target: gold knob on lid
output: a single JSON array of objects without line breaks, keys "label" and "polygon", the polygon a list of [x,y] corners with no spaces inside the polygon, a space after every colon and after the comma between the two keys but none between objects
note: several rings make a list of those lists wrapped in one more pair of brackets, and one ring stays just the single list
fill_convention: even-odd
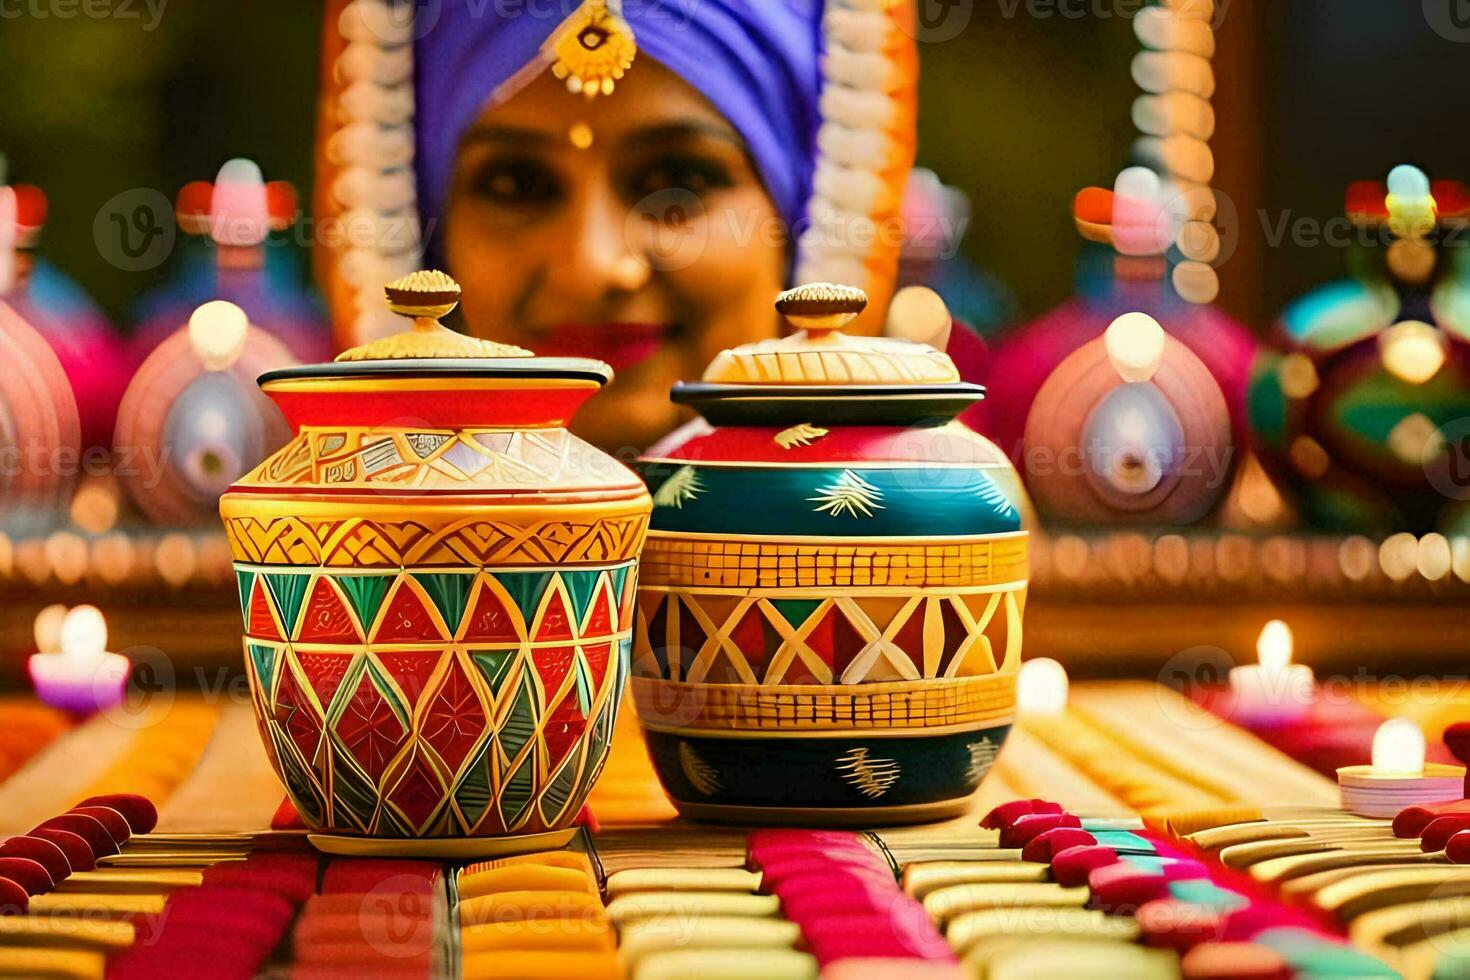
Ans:
[{"label": "gold knob on lid", "polygon": [[485,358],[530,357],[532,352],[519,347],[463,335],[443,326],[438,318],[448,315],[458,304],[461,294],[460,285],[452,278],[439,270],[420,270],[388,283],[384,288],[387,305],[392,312],[413,319],[413,328],[345,351],[337,356],[336,361],[381,360],[420,358]]},{"label": "gold knob on lid", "polygon": [[861,288],[825,282],[818,282],[801,285],[784,291],[777,296],[775,308],[793,327],[805,331],[810,339],[828,336],[853,321],[867,307],[868,297]]},{"label": "gold knob on lid", "polygon": [[420,270],[388,283],[384,288],[388,308],[393,312],[402,316],[435,320],[447,315],[458,305],[461,293],[460,286],[453,278],[438,270]]}]

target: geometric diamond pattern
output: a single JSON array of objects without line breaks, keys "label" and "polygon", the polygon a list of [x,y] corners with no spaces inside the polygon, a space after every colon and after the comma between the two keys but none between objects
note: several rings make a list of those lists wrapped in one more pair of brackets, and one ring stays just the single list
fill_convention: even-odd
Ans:
[{"label": "geometric diamond pattern", "polygon": [[966,592],[941,589],[908,590],[908,595],[866,595],[849,590],[821,596],[791,596],[788,589],[768,597],[761,589],[746,590],[744,595],[693,589],[668,592],[646,588],[638,594],[633,671],[639,676],[694,683],[762,685],[854,684],[988,675],[1015,668],[1019,662],[1025,586]]},{"label": "geometric diamond pattern", "polygon": [[630,662],[633,561],[616,565],[545,570],[455,568],[409,569],[374,575],[322,569],[238,565],[248,674],[273,764],[308,824],[328,831],[386,836],[455,836],[537,832],[566,826],[574,818],[601,768]]},{"label": "geometric diamond pattern", "polygon": [[334,721],[333,733],[371,783],[376,784],[381,780],[391,760],[405,740],[407,729],[391,702],[384,695],[381,687],[373,683],[373,673],[370,668],[360,671],[360,680]]},{"label": "geometric diamond pattern", "polygon": [[444,678],[425,712],[421,730],[425,741],[434,747],[450,774],[456,774],[485,729],[486,718],[477,693],[457,659],[451,659]]},{"label": "geometric diamond pattern", "polygon": [[528,525],[469,517],[444,527],[432,528],[414,521],[397,523],[358,518],[328,520],[293,518],[229,517],[224,522],[235,560],[248,564],[303,567],[320,565],[345,571],[369,569],[386,572],[406,567],[444,566],[464,563],[492,567],[515,564],[614,563],[637,557],[649,522],[646,513],[606,516],[579,523],[560,516]]}]

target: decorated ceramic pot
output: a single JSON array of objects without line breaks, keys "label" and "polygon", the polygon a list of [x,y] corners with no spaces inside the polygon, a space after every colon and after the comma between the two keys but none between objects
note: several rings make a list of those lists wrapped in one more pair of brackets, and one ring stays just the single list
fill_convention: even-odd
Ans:
[{"label": "decorated ceramic pot", "polygon": [[114,469],[136,506],[150,521],[164,526],[198,525],[214,521],[219,496],[250,469],[253,462],[285,445],[292,433],[280,410],[258,390],[254,380],[263,372],[297,364],[282,342],[251,323],[243,310],[227,301],[211,301],[198,307],[188,321],[155,348],[133,376],[118,407],[113,445]]},{"label": "decorated ceramic pot", "polygon": [[1206,517],[1228,490],[1235,461],[1227,402],[1205,363],[1146,314],[1134,312],[1118,317],[1102,336],[1084,344],[1061,362],[1036,392],[1027,420],[1024,447],[1029,483],[1039,510],[1049,518],[1100,524],[1132,523],[1186,525]]},{"label": "decorated ceramic pot", "polygon": [[607,365],[592,360],[535,358],[522,349],[464,337],[437,324],[458,299],[458,286],[441,273],[417,273],[388,287],[391,309],[414,318],[414,329],[346,352],[336,362],[267,372],[260,385],[290,419],[296,437],[232,487],[219,506],[233,548],[245,626],[245,659],[262,737],[291,798],[309,826],[338,834],[407,837],[530,834],[569,827],[604,762],[627,672],[637,560],[648,522],[649,495],[632,472],[566,431],[571,415],[612,375]]},{"label": "decorated ceramic pot", "polygon": [[0,372],[0,513],[4,514],[6,530],[12,532],[24,528],[46,530],[69,502],[77,461],[81,458],[80,427],[75,397],[61,365],[43,336],[10,304],[0,299],[0,358],[10,369]]},{"label": "decorated ceramic pot", "polygon": [[6,187],[0,175],[0,213],[14,217],[9,228],[0,217],[0,248],[11,254],[0,258],[0,296],[9,307],[43,336],[59,362],[75,400],[83,449],[109,446],[118,402],[136,361],[128,356],[121,338],[97,303],[78,283],[38,254],[50,204],[42,188],[21,184]]},{"label": "decorated ceramic pot", "polygon": [[1256,362],[1249,390],[1250,421],[1262,461],[1303,517],[1317,527],[1356,532],[1453,530],[1457,511],[1470,497],[1470,266],[1461,245],[1470,221],[1470,189],[1456,182],[1432,182],[1415,167],[1396,167],[1387,181],[1354,183],[1347,195],[1347,218],[1369,236],[1356,255],[1355,278],[1324,285],[1287,306]]},{"label": "decorated ceramic pot", "polygon": [[935,819],[961,812],[996,756],[1012,721],[1027,580],[1027,537],[1018,512],[1019,480],[1003,453],[954,417],[983,396],[983,388],[961,382],[950,358],[932,348],[903,341],[852,337],[839,331],[866,303],[861,290],[816,283],[784,293],[777,306],[800,332],[724,352],[699,382],[676,385],[672,397],[703,416],[654,447],[638,464],[655,500],[638,599],[632,689],[658,775],[679,809],[690,817],[733,821],[874,824]]}]

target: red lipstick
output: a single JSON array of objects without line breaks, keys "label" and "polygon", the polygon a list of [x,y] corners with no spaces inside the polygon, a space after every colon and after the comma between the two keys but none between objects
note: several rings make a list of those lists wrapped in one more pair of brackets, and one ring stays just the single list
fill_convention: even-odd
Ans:
[{"label": "red lipstick", "polygon": [[536,354],[543,356],[566,356],[594,358],[608,363],[615,371],[622,371],[653,356],[672,331],[672,325],[645,323],[614,323],[580,324],[566,323],[554,326],[533,343]]}]

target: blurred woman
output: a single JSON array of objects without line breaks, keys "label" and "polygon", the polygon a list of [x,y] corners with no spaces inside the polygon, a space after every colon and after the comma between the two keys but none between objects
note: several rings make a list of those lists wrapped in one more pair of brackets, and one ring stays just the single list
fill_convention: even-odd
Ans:
[{"label": "blurred woman", "polygon": [[[796,281],[838,280],[866,288],[872,300],[862,328],[874,332],[883,322],[903,235],[899,207],[913,157],[916,62],[909,5],[875,0],[700,0],[698,4],[611,2],[498,4],[461,0],[419,6],[412,17],[378,0],[334,4],[337,31],[328,30],[318,215],[343,221],[345,242],[319,250],[341,343],[356,343],[382,330],[381,283],[418,263],[418,249],[461,281],[466,330],[543,354],[591,356],[610,362],[619,376],[577,418],[579,434],[613,451],[642,449],[682,419],[666,395],[674,380],[697,377],[719,350],[779,331],[771,300],[779,289]],[[402,234],[402,218],[417,213],[418,234]]]}]

